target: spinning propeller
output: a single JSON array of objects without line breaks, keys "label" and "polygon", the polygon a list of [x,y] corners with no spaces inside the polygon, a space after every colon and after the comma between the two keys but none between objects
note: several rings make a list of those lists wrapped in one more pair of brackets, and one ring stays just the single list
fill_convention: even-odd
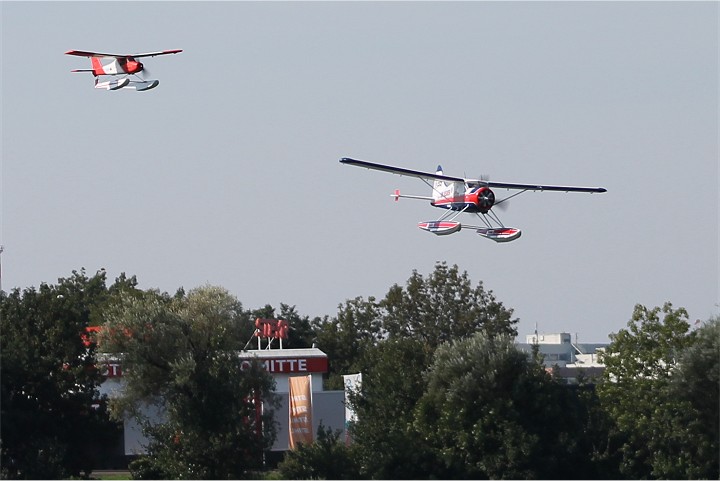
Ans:
[{"label": "spinning propeller", "polygon": [[151,74],[149,70],[143,66],[139,73],[143,81],[147,80],[147,78],[151,76]]},{"label": "spinning propeller", "polygon": [[[496,201],[494,193],[490,189],[486,189],[488,190],[482,194],[478,196],[479,205],[484,208],[488,209],[493,208],[497,208],[502,211],[506,211],[509,206],[509,197],[507,198]],[[481,181],[486,183],[490,183],[490,176],[487,174],[479,174],[481,175],[477,178]]]}]

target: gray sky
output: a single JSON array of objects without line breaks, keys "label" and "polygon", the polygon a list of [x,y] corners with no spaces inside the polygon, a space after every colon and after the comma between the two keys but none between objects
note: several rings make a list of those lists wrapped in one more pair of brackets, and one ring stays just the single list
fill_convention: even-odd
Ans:
[{"label": "gray sky", "polygon": [[[54,282],[83,267],[91,274],[105,267],[110,283],[122,272],[139,277],[140,288],[188,289],[208,283],[228,288],[248,309],[285,302],[307,316],[336,315],[338,304],[357,296],[381,298],[394,283],[404,284],[415,268],[426,277],[440,260],[468,272],[474,286],[480,281],[520,318],[520,340],[533,331],[577,333],[580,342],[600,342],[626,326],[635,304],[686,306],[693,321],[718,314],[718,2],[660,2],[438,3],[130,2],[0,2],[2,23],[2,286],[5,290]],[[512,200],[501,220],[524,231],[519,241],[498,245],[467,231],[440,238],[416,228],[417,222],[434,219],[443,212],[422,201],[390,199],[392,191],[429,196],[429,189],[419,180],[340,165],[343,156],[429,171],[441,163],[446,174],[511,182],[604,186],[607,194],[526,193]],[[89,60],[62,54],[71,49],[129,53],[180,48],[181,54],[144,61],[161,86],[148,92],[94,90],[92,75],[69,70],[89,67]]]}]

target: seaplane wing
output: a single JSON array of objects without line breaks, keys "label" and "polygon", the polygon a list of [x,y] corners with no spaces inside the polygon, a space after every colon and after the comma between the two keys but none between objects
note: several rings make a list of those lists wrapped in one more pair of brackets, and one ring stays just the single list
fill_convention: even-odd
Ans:
[{"label": "seaplane wing", "polygon": [[351,165],[408,176],[424,179],[430,179],[451,182],[463,182],[467,185],[472,186],[484,186],[496,188],[512,189],[517,190],[576,192],[599,193],[606,192],[606,188],[594,187],[558,186],[551,185],[531,184],[511,183],[491,181],[479,179],[471,179],[449,176],[442,174],[419,171],[392,166],[348,158],[342,158],[340,162],[346,164]]},{"label": "seaplane wing", "polygon": [[[340,163],[401,175],[419,178],[432,189],[432,196],[401,195],[398,189],[393,195],[396,201],[400,198],[407,198],[429,200],[431,206],[443,209],[445,212],[435,220],[418,222],[418,228],[442,237],[463,230],[473,230],[482,237],[501,243],[510,242],[519,238],[522,234],[519,228],[505,226],[493,210],[494,206],[507,206],[507,200],[529,191],[553,191],[598,193],[607,192],[603,187],[584,187],[496,182],[483,179],[469,179],[444,175],[440,165],[435,173],[420,171],[348,158],[341,158]],[[497,200],[492,188],[519,190],[503,199]],[[456,220],[460,214],[474,215],[481,224],[470,224]]]},{"label": "seaplane wing", "polygon": [[521,190],[544,191],[576,192],[597,193],[602,193],[608,191],[604,188],[598,187],[557,186],[529,184],[522,184],[475,180],[467,179],[466,183],[471,184],[476,183],[480,185],[485,185],[489,187]]},{"label": "seaplane wing", "polygon": [[349,165],[353,165],[370,169],[393,173],[395,174],[414,177],[422,179],[426,179],[439,180],[451,182],[464,182],[465,179],[457,177],[448,176],[436,173],[425,172],[386,165],[360,160],[348,158],[342,158],[339,162]]},{"label": "seaplane wing", "polygon": [[131,58],[152,57],[162,55],[174,54],[182,52],[180,48],[173,50],[166,50],[157,52],[153,52],[134,54],[121,54],[105,53],[85,51],[75,50],[66,51],[65,54],[91,58],[96,57]]}]

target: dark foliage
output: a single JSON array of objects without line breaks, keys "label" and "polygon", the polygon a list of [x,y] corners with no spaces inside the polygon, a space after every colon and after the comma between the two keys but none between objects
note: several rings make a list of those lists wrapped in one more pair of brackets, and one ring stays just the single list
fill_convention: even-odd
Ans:
[{"label": "dark foliage", "polygon": [[118,425],[109,421],[106,402],[96,390],[104,378],[96,366],[95,345],[85,346],[81,337],[86,327],[94,323],[96,315],[110,296],[106,288],[104,271],[88,278],[82,270],[68,278],[59,280],[57,285],[42,284],[39,289],[31,288],[0,294],[0,319],[2,330],[0,358],[2,457],[2,477],[9,478],[46,479],[87,476],[108,447],[114,444],[119,432]]},{"label": "dark foliage", "polygon": [[341,431],[334,432],[321,424],[318,428],[316,440],[311,444],[300,444],[296,450],[288,451],[283,460],[278,466],[279,472],[283,479],[358,479],[360,475],[356,460],[351,449],[340,439]]}]

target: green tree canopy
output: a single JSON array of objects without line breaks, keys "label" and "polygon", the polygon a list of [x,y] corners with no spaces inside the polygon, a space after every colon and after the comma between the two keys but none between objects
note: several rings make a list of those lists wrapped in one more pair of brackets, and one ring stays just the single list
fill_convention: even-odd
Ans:
[{"label": "green tree canopy", "polygon": [[681,417],[688,422],[684,429],[689,436],[683,439],[686,443],[680,452],[668,451],[666,461],[669,465],[668,473],[681,471],[669,471],[679,455],[686,460],[683,471],[689,478],[702,479],[720,479],[720,316],[716,316],[694,332],[693,341],[681,354],[677,368],[672,373],[669,394],[670,399],[679,399],[688,408]]},{"label": "green tree canopy", "polygon": [[357,421],[349,427],[362,476],[373,479],[419,479],[427,476],[432,470],[434,458],[413,423],[414,409],[424,390],[425,384],[422,374],[429,361],[429,356],[418,339],[402,339],[398,338],[382,342],[367,351],[359,365],[363,374],[361,392],[350,396],[350,402],[357,415]]},{"label": "green tree canopy", "polygon": [[627,328],[611,336],[611,343],[600,358],[606,367],[603,381],[597,390],[603,406],[614,424],[607,455],[617,454],[620,472],[627,478],[693,479],[703,475],[696,456],[697,443],[702,425],[707,421],[698,417],[698,412],[686,396],[679,396],[673,387],[673,380],[682,369],[681,360],[695,340],[695,335],[689,332],[688,314],[684,308],[674,309],[671,303],[665,303],[663,307],[647,308],[641,305],[636,306]]},{"label": "green tree canopy", "polygon": [[478,331],[483,331],[490,335],[506,334],[515,336],[517,319],[512,319],[512,309],[505,308],[501,302],[497,301],[492,292],[484,289],[482,282],[473,288],[467,272],[460,273],[457,264],[449,268],[445,262],[437,262],[433,272],[426,278],[414,270],[405,287],[393,285],[379,303],[373,296],[366,299],[357,297],[340,305],[337,316],[330,319],[316,319],[313,324],[317,334],[318,345],[330,358],[330,378],[327,386],[336,389],[342,388],[341,375],[361,370],[360,361],[374,347],[387,339],[408,338],[420,341],[427,354],[431,354],[438,345],[444,342],[469,336]]},{"label": "green tree canopy", "polygon": [[105,271],[100,271],[90,278],[83,271],[73,271],[72,276],[59,279],[57,285],[41,284],[39,288],[15,289],[8,294],[0,292],[0,324],[2,333],[0,353],[2,422],[2,478],[57,479],[89,474],[102,448],[115,441],[117,427],[109,421],[104,399],[99,396],[98,387],[104,378],[96,366],[95,345],[86,346],[81,337],[87,327],[95,323],[100,309],[109,299]]},{"label": "green tree canopy", "polygon": [[467,272],[460,273],[457,264],[449,268],[444,261],[435,264],[435,270],[426,278],[414,270],[404,288],[397,285],[392,286],[379,305],[384,311],[382,317],[382,326],[390,337],[411,337],[421,340],[430,352],[443,342],[464,338],[481,330],[491,336],[505,334],[515,337],[517,332],[514,326],[518,319],[511,319],[513,309],[507,309],[496,299],[491,291],[486,291],[481,281],[473,288]]},{"label": "green tree canopy", "polygon": [[300,444],[296,450],[288,451],[283,461],[277,466],[282,479],[359,479],[360,474],[351,448],[345,445],[341,438],[341,431],[332,432],[331,428],[326,428],[320,423],[315,441],[310,444]]},{"label": "green tree canopy", "polygon": [[[171,297],[150,290],[142,296],[125,296],[105,312],[106,322],[101,339],[104,349],[122,353],[125,384],[123,395],[112,404],[117,417],[129,412],[142,423],[149,438],[148,455],[134,466],[136,476],[162,477],[172,479],[223,479],[243,477],[247,471],[261,465],[262,451],[272,445],[275,432],[269,408],[261,415],[256,407],[261,399],[271,409],[274,401],[274,382],[257,361],[248,366],[238,355],[239,338],[235,335],[248,320],[239,301],[224,289],[212,285],[191,290],[188,294]],[[161,407],[165,418],[152,420],[140,407],[151,404]]]},{"label": "green tree canopy", "polygon": [[492,337],[515,334],[512,310],[507,309],[479,284],[473,289],[467,273],[460,273],[457,266],[450,267],[441,262],[436,264],[434,272],[426,278],[414,271],[405,287],[392,286],[383,300],[356,298],[340,306],[337,318],[320,326],[318,337],[321,347],[329,354],[332,372],[339,380],[340,375],[359,371],[363,373],[362,395],[350,397],[359,419],[350,427],[363,476],[382,479],[421,478],[438,471],[435,454],[418,431],[414,418],[415,409],[426,388],[423,371],[429,366],[434,350],[444,342],[466,338],[481,331]]},{"label": "green tree canopy", "polygon": [[512,337],[506,334],[491,337],[481,331],[471,337],[447,343],[438,348],[427,376],[427,389],[416,411],[416,425],[426,442],[431,445],[440,461],[437,476],[448,479],[580,479],[592,476],[591,453],[581,441],[584,436],[581,427],[586,419],[573,391],[553,381],[541,364],[516,348]]},{"label": "green tree canopy", "polygon": [[315,329],[318,347],[328,355],[329,363],[328,389],[343,389],[342,375],[357,372],[361,369],[360,363],[366,352],[382,339],[381,330],[381,324],[377,305],[373,296],[366,300],[360,296],[339,306],[337,316],[331,319],[317,319],[312,323]]}]

